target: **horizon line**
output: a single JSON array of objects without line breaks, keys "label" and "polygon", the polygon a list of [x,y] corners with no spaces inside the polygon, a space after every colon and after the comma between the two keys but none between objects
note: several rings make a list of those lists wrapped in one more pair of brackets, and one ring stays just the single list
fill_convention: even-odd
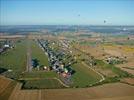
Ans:
[{"label": "horizon line", "polygon": [[94,25],[84,24],[19,24],[13,25],[15,24],[10,24],[8,25],[0,25],[1,26],[134,26],[134,25],[123,25],[125,24],[119,25],[110,25],[98,24]]}]

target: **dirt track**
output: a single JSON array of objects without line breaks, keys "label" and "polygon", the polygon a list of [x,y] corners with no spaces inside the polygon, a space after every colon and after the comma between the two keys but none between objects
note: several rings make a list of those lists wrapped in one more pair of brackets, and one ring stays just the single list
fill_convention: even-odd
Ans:
[{"label": "dirt track", "polygon": [[26,70],[27,72],[31,72],[32,71],[31,58],[31,45],[29,40],[27,43],[27,63]]}]

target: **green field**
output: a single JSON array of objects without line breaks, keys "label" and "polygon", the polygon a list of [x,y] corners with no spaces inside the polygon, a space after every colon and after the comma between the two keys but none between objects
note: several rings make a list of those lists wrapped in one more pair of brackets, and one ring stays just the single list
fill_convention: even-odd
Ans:
[{"label": "green field", "polygon": [[[16,48],[11,49],[5,53],[1,55],[0,54],[1,59],[0,62],[0,66],[7,69],[11,69],[13,70],[10,74],[9,72],[6,74],[12,78],[16,78],[24,83],[24,88],[63,88],[62,84],[57,80],[53,78],[60,78],[56,72],[52,71],[45,71],[41,70],[39,71],[33,70],[30,72],[26,72],[22,73],[24,70],[25,72],[27,61],[27,56],[28,46],[30,46],[31,54],[31,58],[33,59],[37,59],[39,62],[39,66],[49,66],[48,58],[44,51],[40,48],[36,40],[21,40],[20,42],[16,42],[15,47]],[[98,82],[101,78],[101,76],[96,73],[86,66],[80,61],[79,61],[71,66],[72,68],[75,72],[72,76],[71,78],[72,84],[69,86],[74,87],[87,87]],[[122,74],[122,72],[114,67],[109,66],[108,68],[110,68],[116,73]],[[108,66],[101,62],[102,61],[97,61],[99,65],[104,67],[104,68]],[[72,58],[68,58],[67,61],[68,61]],[[79,51],[76,52],[80,53]],[[30,45],[27,44],[29,43]],[[80,58],[82,57],[81,55]]]},{"label": "green field", "polygon": [[31,45],[32,55],[32,59],[37,59],[39,61],[39,65],[42,66],[49,66],[47,54],[46,56],[45,53],[39,46],[36,41],[31,41]]},{"label": "green field", "polygon": [[12,78],[18,78],[21,72],[24,71],[25,71],[26,67],[27,57],[27,53],[26,55],[27,51],[27,40],[19,40],[21,41],[16,41],[14,45],[15,45],[15,47],[11,49],[10,49],[2,54],[0,56],[0,67],[3,68],[7,69],[7,70],[9,69],[13,71],[11,72],[6,72],[6,76]]},{"label": "green field", "polygon": [[34,71],[36,72],[27,72],[23,74],[21,78],[25,79],[30,78],[51,78],[58,77],[57,73],[56,73],[52,71],[47,71],[49,72],[43,71],[45,72],[41,71],[42,72],[38,71]]},{"label": "green field", "polygon": [[22,81],[24,82],[22,83],[24,83],[22,88],[27,89],[35,89],[50,88],[63,88],[64,86],[57,80],[54,78],[58,78],[58,74],[52,71],[46,72],[40,71],[42,72],[38,71],[33,72],[26,73],[22,76],[23,77],[19,79]]},{"label": "green field", "polygon": [[25,40],[21,40],[20,42],[16,42],[15,44],[15,48],[11,49],[10,49],[4,53],[0,55],[0,67],[3,68],[10,69],[14,71],[20,71],[25,70],[26,66],[26,59],[27,45],[26,46],[27,41]]},{"label": "green field", "polygon": [[96,60],[97,64],[97,65],[101,66],[101,67],[103,70],[108,69],[112,71],[114,73],[119,77],[127,77],[132,76],[132,75],[116,67],[115,65],[111,64],[107,64],[101,60]]},{"label": "green field", "polygon": [[100,76],[94,72],[90,69],[89,69],[81,63],[76,63],[78,64],[74,64],[72,67],[76,72],[74,74],[71,79],[73,82],[73,86],[78,87],[85,87],[97,82],[101,79],[101,76]]},{"label": "green field", "polygon": [[46,89],[55,88],[63,88],[64,87],[58,80],[54,79],[47,79],[43,78],[45,79],[31,80],[26,81],[26,82],[23,86],[24,89],[41,89],[46,88],[44,89],[48,88]]}]

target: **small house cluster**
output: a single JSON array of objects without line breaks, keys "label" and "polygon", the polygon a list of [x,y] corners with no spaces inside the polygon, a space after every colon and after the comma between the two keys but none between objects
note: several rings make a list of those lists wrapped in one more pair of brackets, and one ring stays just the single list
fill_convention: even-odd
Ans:
[{"label": "small house cluster", "polygon": [[1,41],[0,44],[0,54],[8,50],[9,49],[14,47],[12,43],[11,42],[6,40],[7,41]]},{"label": "small house cluster", "polygon": [[121,58],[113,56],[109,56],[111,57],[106,57],[105,60],[106,63],[111,64],[119,64],[124,62],[125,60]]}]

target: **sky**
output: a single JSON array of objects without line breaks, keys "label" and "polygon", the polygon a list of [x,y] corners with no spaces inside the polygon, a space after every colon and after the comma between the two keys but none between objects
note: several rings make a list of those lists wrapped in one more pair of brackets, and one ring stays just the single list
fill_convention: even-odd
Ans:
[{"label": "sky", "polygon": [[[134,25],[134,0],[0,0],[0,25]],[[104,20],[106,21],[104,24]]]}]

